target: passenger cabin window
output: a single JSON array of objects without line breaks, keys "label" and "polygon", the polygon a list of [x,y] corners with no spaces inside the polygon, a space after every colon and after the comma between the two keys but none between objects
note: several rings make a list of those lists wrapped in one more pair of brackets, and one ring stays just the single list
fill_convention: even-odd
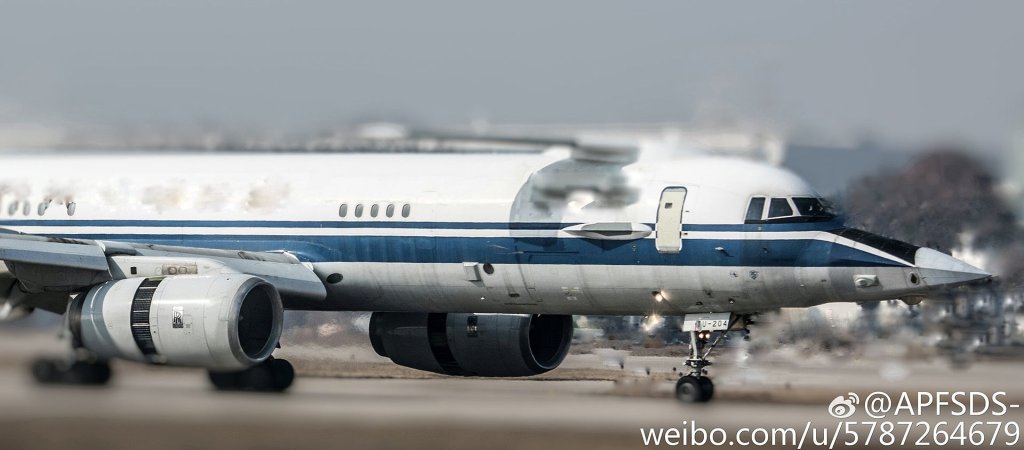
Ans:
[{"label": "passenger cabin window", "polygon": [[761,221],[763,216],[764,208],[766,201],[766,197],[755,197],[751,199],[748,209],[746,219],[747,222],[754,222]]},{"label": "passenger cabin window", "polygon": [[784,198],[773,198],[770,204],[768,218],[769,219],[788,217],[794,215],[792,207],[790,205],[788,200]]},{"label": "passenger cabin window", "polygon": [[[366,212],[368,216],[374,218],[385,216],[388,218],[394,218],[399,212],[399,207],[401,204],[401,217],[408,218],[411,213],[411,204],[382,203],[369,204],[369,211]],[[363,203],[358,203],[354,205],[351,217],[356,218],[362,218],[366,207]],[[344,218],[349,217],[349,203],[341,203],[338,212],[339,217]]]}]

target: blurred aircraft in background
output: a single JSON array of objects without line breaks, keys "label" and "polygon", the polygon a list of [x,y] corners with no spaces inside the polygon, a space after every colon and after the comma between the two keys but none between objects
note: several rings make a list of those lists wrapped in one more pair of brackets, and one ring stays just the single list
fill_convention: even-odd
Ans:
[{"label": "blurred aircraft in background", "polygon": [[847,227],[805,181],[783,169],[734,157],[647,155],[630,146],[591,145],[568,140],[437,136],[378,138],[363,152],[7,152],[0,178],[0,254],[8,270],[0,276],[0,315],[11,320],[37,308],[64,314],[70,350],[66,359],[37,361],[32,370],[40,382],[104,384],[110,377],[109,359],[206,368],[218,389],[284,391],[295,377],[289,362],[271,356],[280,341],[283,310],[373,311],[368,334],[375,351],[400,365],[448,375],[499,377],[530,376],[559,366],[572,343],[572,315],[680,315],[691,342],[687,373],[676,383],[677,398],[690,403],[711,400],[714,387],[707,374],[710,352],[726,332],[745,331],[757,312],[786,307],[893,299],[915,302],[932,290],[991,278],[988,273],[946,254]]}]

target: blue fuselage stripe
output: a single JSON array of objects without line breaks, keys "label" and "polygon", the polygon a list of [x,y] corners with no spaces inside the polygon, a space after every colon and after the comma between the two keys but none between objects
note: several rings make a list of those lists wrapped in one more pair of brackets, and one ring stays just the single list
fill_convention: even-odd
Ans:
[{"label": "blue fuselage stripe", "polygon": [[[0,220],[0,226],[94,227],[168,227],[191,228],[284,228],[307,229],[424,229],[435,230],[439,229],[462,230],[525,230],[546,231],[563,229],[581,223],[517,222],[420,222],[388,220],[374,221],[352,220],[324,221],[289,221],[187,220],[67,220],[28,219],[26,220]],[[732,232],[747,231],[774,232],[807,231],[825,231],[840,228],[844,225],[838,221],[826,222],[749,224],[683,224],[684,231],[703,231]],[[653,228],[654,223],[645,224]]]},{"label": "blue fuselage stripe", "polygon": [[[839,267],[904,266],[899,263],[867,252],[831,242],[813,239],[730,238],[684,238],[682,251],[675,253],[658,252],[652,239],[618,241],[549,237],[410,236],[396,235],[343,235],[327,236],[303,234],[302,229],[331,228],[394,228],[416,230],[502,230],[553,231],[573,225],[564,223],[437,222],[299,221],[181,221],[159,220],[0,220],[0,226],[96,227],[130,227],[143,229],[141,233],[107,233],[103,234],[63,233],[52,235],[62,237],[123,241],[137,243],[252,251],[287,250],[310,262],[452,263],[473,262],[500,264],[557,264],[602,265],[790,267]],[[842,226],[836,222],[739,225],[684,225],[684,231],[736,231],[758,233],[778,231],[826,231]],[[146,227],[217,228],[253,228],[253,234],[145,234]],[[259,228],[295,228],[295,235],[259,235]]]},{"label": "blue fuselage stripe", "polygon": [[818,240],[685,239],[680,253],[662,253],[657,251],[653,240],[621,241],[605,241],[581,239],[482,237],[348,236],[158,235],[116,234],[98,235],[60,235],[66,237],[112,240],[151,244],[252,251],[288,250],[311,262],[451,263],[474,262],[500,264],[565,264],[598,265],[809,267],[846,267],[901,266],[897,263],[859,250]]}]

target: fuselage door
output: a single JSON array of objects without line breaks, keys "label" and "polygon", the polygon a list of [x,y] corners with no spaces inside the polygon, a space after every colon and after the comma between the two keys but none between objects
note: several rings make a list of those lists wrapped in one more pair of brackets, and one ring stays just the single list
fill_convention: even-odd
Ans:
[{"label": "fuselage door", "polygon": [[682,247],[682,219],[687,192],[686,188],[680,187],[665,188],[661,195],[657,217],[656,230],[656,247],[659,252],[666,253],[678,253]]}]

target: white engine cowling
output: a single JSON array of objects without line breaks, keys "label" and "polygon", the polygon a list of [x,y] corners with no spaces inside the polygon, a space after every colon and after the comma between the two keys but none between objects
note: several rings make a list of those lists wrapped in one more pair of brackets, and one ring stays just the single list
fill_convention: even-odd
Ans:
[{"label": "white engine cowling", "polygon": [[283,311],[280,297],[274,286],[257,277],[241,274],[223,274],[212,276],[177,276],[162,278],[132,278],[104,283],[77,297],[69,306],[68,319],[72,333],[80,344],[104,358],[118,358],[150,363],[200,367],[216,370],[234,370],[243,369],[266,360],[277,346],[282,330]]}]

